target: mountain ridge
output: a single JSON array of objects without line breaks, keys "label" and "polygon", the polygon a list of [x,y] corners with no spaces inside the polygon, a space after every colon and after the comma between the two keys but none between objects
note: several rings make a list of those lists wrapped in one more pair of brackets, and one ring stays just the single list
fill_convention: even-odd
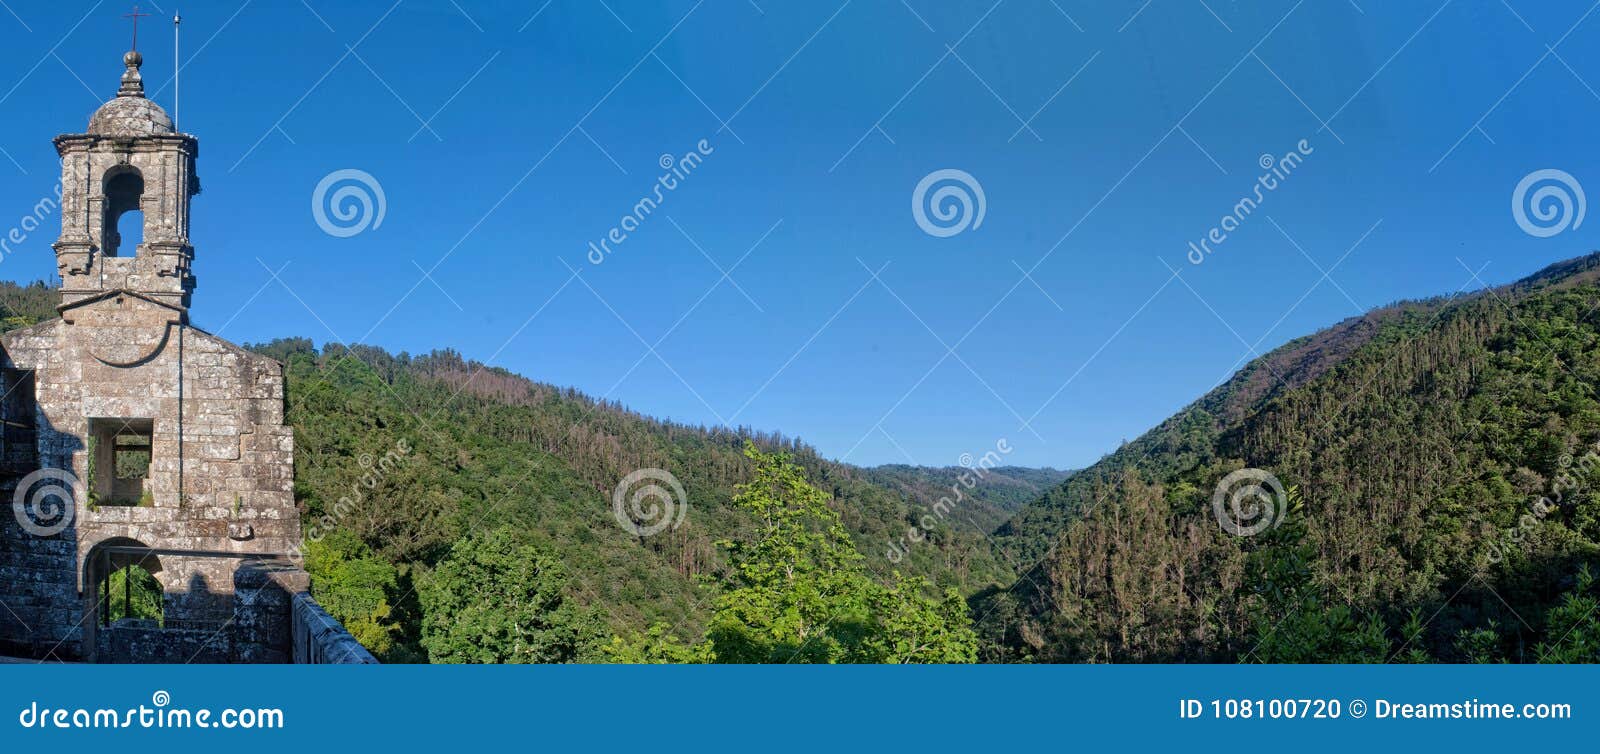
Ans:
[{"label": "mountain ridge", "polygon": [[[1514,529],[1528,499],[1544,493],[1563,470],[1554,460],[1580,454],[1600,433],[1600,409],[1593,386],[1600,377],[1600,329],[1593,315],[1600,296],[1600,253],[1556,263],[1513,283],[1470,293],[1390,304],[1292,341],[1247,364],[1217,388],[1023,508],[995,532],[998,550],[1024,572],[1010,588],[982,596],[976,608],[997,659],[1167,661],[1240,659],[1260,641],[1251,617],[1270,606],[1249,582],[1254,570],[1299,547],[1227,536],[1213,519],[1211,496],[1220,479],[1240,468],[1264,469],[1304,496],[1305,582],[1296,588],[1333,606],[1380,620],[1374,635],[1398,635],[1413,609],[1441,614],[1408,652],[1425,646],[1431,657],[1460,658],[1459,632],[1495,631],[1498,656],[1526,660],[1558,595],[1599,552],[1600,531],[1590,520],[1599,504],[1589,490],[1600,478],[1585,478],[1535,528],[1540,541],[1497,563],[1483,563],[1483,553]],[[1529,558],[1562,565],[1541,570]]]}]

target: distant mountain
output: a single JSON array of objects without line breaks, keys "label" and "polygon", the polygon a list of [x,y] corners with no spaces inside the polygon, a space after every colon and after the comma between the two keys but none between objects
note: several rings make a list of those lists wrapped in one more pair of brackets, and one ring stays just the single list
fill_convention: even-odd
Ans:
[{"label": "distant mountain", "polygon": [[[973,468],[961,466],[937,467],[887,465],[864,469],[864,477],[878,486],[897,491],[923,508],[929,508],[929,501],[955,497],[954,490],[966,497],[948,518],[954,528],[988,534],[1005,523],[1019,510],[1068,477],[1071,472],[1048,468],[1000,466],[985,470],[980,480]],[[962,478],[971,474],[970,487]]]},{"label": "distant mountain", "polygon": [[[991,660],[1088,661],[1382,661],[1391,659],[1467,661],[1600,658],[1597,623],[1574,614],[1597,598],[1585,570],[1600,563],[1600,283],[1600,254],[1559,263],[1512,285],[1462,295],[1386,306],[1285,345],[1255,360],[1194,404],[1022,508],[994,537],[1005,561],[1028,567],[1015,584],[974,601]],[[1213,499],[1224,476],[1243,467],[1267,472],[1292,493],[1278,497],[1287,515],[1258,536],[1236,536],[1221,526]]]}]

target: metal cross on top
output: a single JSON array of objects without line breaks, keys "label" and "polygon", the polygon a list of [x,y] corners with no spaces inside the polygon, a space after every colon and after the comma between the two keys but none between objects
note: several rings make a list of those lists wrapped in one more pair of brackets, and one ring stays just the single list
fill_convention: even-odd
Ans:
[{"label": "metal cross on top", "polygon": [[132,19],[133,26],[132,43],[131,50],[137,51],[137,29],[138,19],[142,17],[147,17],[151,15],[147,13],[140,13],[138,4],[135,4],[131,13],[122,15],[123,17]]}]

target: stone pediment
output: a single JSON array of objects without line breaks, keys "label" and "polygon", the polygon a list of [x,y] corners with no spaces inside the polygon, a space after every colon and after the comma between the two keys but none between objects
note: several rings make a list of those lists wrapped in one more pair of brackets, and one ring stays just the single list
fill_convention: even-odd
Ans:
[{"label": "stone pediment", "polygon": [[161,352],[169,340],[173,325],[182,324],[184,316],[181,309],[140,294],[118,290],[75,302],[60,308],[63,321],[70,326],[69,335],[79,341],[93,358],[109,366],[128,367],[147,361]]}]

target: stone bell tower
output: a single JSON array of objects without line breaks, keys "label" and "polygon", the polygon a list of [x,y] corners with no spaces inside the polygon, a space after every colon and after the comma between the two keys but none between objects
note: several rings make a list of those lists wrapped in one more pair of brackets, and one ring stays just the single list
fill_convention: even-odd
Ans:
[{"label": "stone bell tower", "polygon": [[57,136],[53,142],[62,160],[62,234],[55,244],[64,305],[118,290],[137,293],[169,305],[186,314],[195,282],[191,269],[193,250],[189,243],[190,204],[200,185],[194,168],[199,146],[193,136],[175,133],[173,121],[161,107],[145,97],[140,68],[144,58],[135,50],[123,55],[124,70],[117,96],[94,112],[87,133]]},{"label": "stone bell tower", "polygon": [[[198,191],[196,138],[176,132],[170,116],[145,96],[139,52],[127,52],[117,95],[92,114],[86,133],[59,135],[53,142],[62,162],[61,235],[55,246],[63,288],[58,317],[0,334],[0,498],[14,503],[0,518],[0,606],[0,650],[40,657],[186,662],[194,658],[283,661],[288,630],[251,634],[265,625],[257,587],[234,588],[260,575],[259,565],[297,552],[303,539],[293,496],[293,432],[285,422],[283,365],[193,326],[188,315],[194,283],[190,240],[190,200]],[[138,569],[160,587],[159,604],[132,618],[128,585]],[[111,587],[115,577],[124,579],[119,613]]]}]

